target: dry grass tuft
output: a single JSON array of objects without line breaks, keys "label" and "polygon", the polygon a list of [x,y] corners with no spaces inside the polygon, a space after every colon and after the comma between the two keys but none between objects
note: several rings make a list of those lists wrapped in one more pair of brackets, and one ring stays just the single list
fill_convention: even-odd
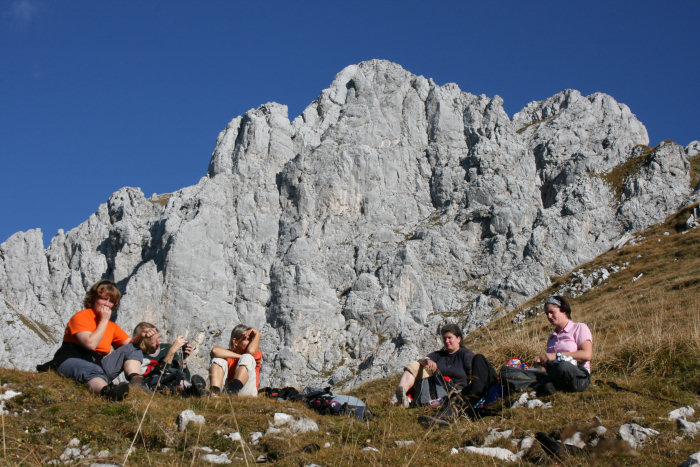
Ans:
[{"label": "dry grass tuft", "polygon": [[691,187],[693,188],[697,187],[700,182],[700,154],[696,154],[696,155],[688,158],[691,166],[690,174],[691,178]]},{"label": "dry grass tuft", "polygon": [[606,174],[603,175],[603,179],[609,183],[619,199],[622,195],[625,181],[629,176],[637,173],[645,163],[647,159],[654,151],[656,147],[652,148],[647,146],[639,145],[633,149],[633,157],[616,167]]}]

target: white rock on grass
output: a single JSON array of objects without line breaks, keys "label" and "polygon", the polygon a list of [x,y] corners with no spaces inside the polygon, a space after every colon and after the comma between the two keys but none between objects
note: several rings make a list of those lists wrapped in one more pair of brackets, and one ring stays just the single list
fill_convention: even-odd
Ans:
[{"label": "white rock on grass", "polygon": [[687,419],[687,418],[691,417],[695,414],[695,410],[689,406],[685,406],[674,410],[669,413],[668,420],[675,420],[681,418]]},{"label": "white rock on grass", "polygon": [[189,447],[189,451],[194,452],[201,451],[199,452],[209,453],[213,453],[214,451],[213,449],[207,446],[195,446],[190,448]]},{"label": "white rock on grass", "polygon": [[394,442],[395,445],[399,447],[408,447],[413,445],[416,443],[412,440],[398,440]]},{"label": "white rock on grass", "polygon": [[233,441],[239,441],[242,439],[240,433],[238,432],[233,432],[226,435],[225,434],[224,438],[227,438]]},{"label": "white rock on grass", "polygon": [[464,452],[473,453],[490,457],[494,457],[507,462],[513,462],[518,459],[514,453],[507,449],[498,447],[483,447],[467,446],[459,448],[459,451]]},{"label": "white rock on grass", "polygon": [[620,427],[619,432],[621,439],[628,442],[632,448],[637,449],[641,448],[647,439],[647,438],[658,435],[660,433],[653,429],[643,427],[635,423],[628,423],[630,424],[625,424]]},{"label": "white rock on grass", "polygon": [[279,426],[284,425],[294,420],[294,416],[284,413],[275,413],[273,417],[273,419],[274,425]]},{"label": "white rock on grass", "polygon": [[498,440],[511,437],[512,433],[513,433],[513,429],[498,431],[498,428],[489,429],[489,433],[484,441],[484,446],[489,446],[497,442]]},{"label": "white rock on grass", "polygon": [[547,408],[551,407],[551,402],[545,403],[538,399],[534,399],[527,401],[527,402],[524,407],[529,408],[531,409],[540,407],[543,408]]},{"label": "white rock on grass", "polygon": [[689,456],[689,458],[680,466],[683,467],[689,467],[700,466],[700,451]]},{"label": "white rock on grass", "polygon": [[690,422],[682,418],[678,418],[676,421],[678,429],[681,432],[685,435],[689,435],[692,437],[700,431],[700,422]]},{"label": "white rock on grass", "polygon": [[228,464],[232,463],[227,454],[228,453],[222,453],[217,455],[215,454],[206,454],[200,458],[202,460],[214,464]]},{"label": "white rock on grass", "polygon": [[[282,413],[274,413],[274,425],[271,423],[265,435],[294,435],[311,431],[318,431],[319,429],[317,423],[311,419],[305,418],[296,419],[290,415]],[[283,426],[283,428],[278,428],[279,424]]]},{"label": "white rock on grass", "polygon": [[181,412],[178,417],[178,427],[180,431],[184,431],[187,427],[188,423],[191,422],[198,424],[204,424],[206,421],[204,416],[196,414],[193,410],[188,409]]},{"label": "white rock on grass", "polygon": [[264,436],[273,436],[289,434],[289,430],[285,429],[278,428],[271,424],[270,424],[267,430],[266,431]]},{"label": "white rock on grass", "polygon": [[525,436],[520,443],[520,451],[527,451],[532,448],[536,440],[533,436]]},{"label": "white rock on grass", "polygon": [[17,396],[21,395],[23,393],[11,390],[7,390],[1,395],[0,396],[0,400],[6,401]]},{"label": "white rock on grass", "polygon": [[583,449],[586,445],[581,432],[576,432],[571,436],[563,441],[563,444],[577,447]]},{"label": "white rock on grass", "polygon": [[[529,395],[529,393],[527,392],[523,392],[520,396],[517,401],[514,402],[511,406],[511,408],[517,408],[523,406],[527,403]],[[534,398],[535,393],[533,392],[532,394]]]},{"label": "white rock on grass", "polygon": [[83,457],[81,453],[79,448],[73,448],[67,447],[64,451],[59,457],[60,460],[66,462],[82,459]]},{"label": "white rock on grass", "polygon": [[263,437],[263,433],[259,432],[253,432],[251,433],[250,434],[250,444],[253,445],[257,445],[262,437]]},{"label": "white rock on grass", "polygon": [[301,418],[297,420],[293,420],[289,425],[289,429],[295,434],[304,433],[311,431],[318,431],[319,429],[318,425],[314,420],[307,418]]}]

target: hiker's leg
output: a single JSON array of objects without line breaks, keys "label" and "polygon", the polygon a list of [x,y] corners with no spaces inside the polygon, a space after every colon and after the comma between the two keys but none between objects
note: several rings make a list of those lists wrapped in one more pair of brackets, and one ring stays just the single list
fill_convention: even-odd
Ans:
[{"label": "hiker's leg", "polygon": [[131,379],[131,375],[141,375],[141,366],[143,358],[142,351],[137,347],[131,344],[127,344],[116,349],[102,359],[100,364],[110,382],[114,379],[123,371],[127,379]]},{"label": "hiker's leg", "polygon": [[243,396],[257,397],[257,391],[255,367],[256,364],[253,356],[249,354],[243,354],[239,360],[237,365],[234,370],[233,379],[231,383],[227,388],[227,391]]},{"label": "hiker's leg", "polygon": [[414,375],[408,371],[404,371],[398,384],[404,391],[404,393],[414,386],[416,380]]},{"label": "hiker's leg", "polygon": [[79,382],[86,384],[91,392],[99,394],[104,387],[108,385],[108,378],[101,366],[95,363],[78,358],[69,358],[64,361],[58,366],[57,371],[61,375],[69,377]]},{"label": "hiker's leg", "polygon": [[399,382],[398,386],[402,388],[407,392],[411,390],[414,386],[417,381],[430,376],[431,372],[420,365],[417,361],[413,361],[408,364],[404,367],[404,372]]},{"label": "hiker's leg", "polygon": [[87,384],[88,389],[92,392],[96,394],[100,394],[101,392],[108,384],[104,379],[97,377],[99,378],[94,378],[88,381]]},{"label": "hiker's leg", "polygon": [[568,362],[555,362],[550,365],[547,371],[550,380],[556,389],[564,391],[579,392],[585,390],[590,384],[590,374],[583,368]]},{"label": "hiker's leg", "polygon": [[228,363],[226,359],[216,357],[211,359],[210,371],[209,372],[210,380],[210,384],[211,388],[218,388],[218,391],[222,389],[228,375]]}]

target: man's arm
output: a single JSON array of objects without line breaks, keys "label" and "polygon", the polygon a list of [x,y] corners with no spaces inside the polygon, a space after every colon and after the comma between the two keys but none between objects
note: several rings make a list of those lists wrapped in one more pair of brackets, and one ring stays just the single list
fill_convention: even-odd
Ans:
[{"label": "man's arm", "polygon": [[246,353],[253,355],[258,352],[261,337],[259,331],[255,329],[251,329],[249,332],[249,337],[250,341],[246,349]]},{"label": "man's arm", "polygon": [[176,353],[186,342],[183,336],[178,336],[168,350],[168,351],[162,361],[167,364],[172,364],[174,357]]},{"label": "man's arm", "polygon": [[216,344],[212,350],[211,349],[210,355],[211,357],[226,358],[239,358],[242,356],[239,354],[234,352],[229,349],[217,345]]},{"label": "man's arm", "polygon": [[143,329],[143,331],[137,335],[129,338],[120,345],[125,345],[130,343],[136,345],[138,345],[141,340],[145,338],[148,338],[154,335],[159,331],[153,328]]}]

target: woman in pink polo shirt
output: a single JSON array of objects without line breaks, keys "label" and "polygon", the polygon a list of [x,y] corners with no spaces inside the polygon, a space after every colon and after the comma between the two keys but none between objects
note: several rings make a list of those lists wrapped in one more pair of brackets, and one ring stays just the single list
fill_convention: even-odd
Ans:
[{"label": "woman in pink polo shirt", "polygon": [[571,308],[566,299],[558,295],[548,297],[545,302],[544,309],[547,318],[554,328],[552,334],[548,337],[546,352],[535,361],[544,366],[547,372],[547,377],[539,387],[539,391],[545,394],[552,394],[558,390],[576,392],[585,390],[590,384],[590,362],[592,358],[593,348],[591,331],[586,324],[571,321]]}]

